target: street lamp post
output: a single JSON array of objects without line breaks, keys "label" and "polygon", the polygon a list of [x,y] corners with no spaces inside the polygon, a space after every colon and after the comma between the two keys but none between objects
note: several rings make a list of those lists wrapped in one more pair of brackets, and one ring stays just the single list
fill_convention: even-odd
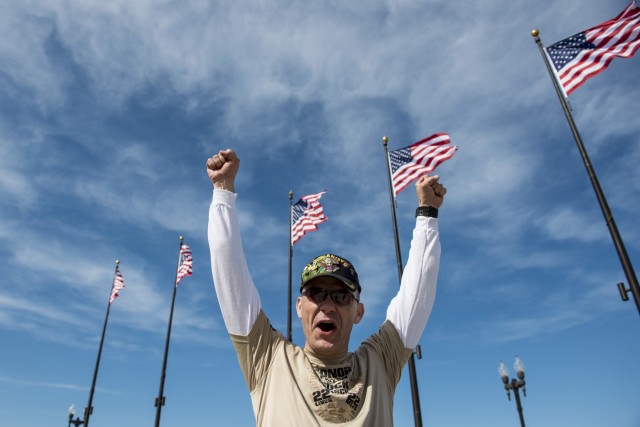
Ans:
[{"label": "street lamp post", "polygon": [[498,370],[498,372],[501,378],[509,400],[511,400],[510,394],[510,390],[513,390],[520,421],[521,427],[525,427],[522,407],[519,394],[519,389],[522,388],[523,394],[526,398],[526,383],[524,379],[525,375],[524,370],[524,365],[519,357],[517,355],[514,362],[514,368],[516,371],[518,379],[513,378],[509,383],[509,371],[503,361],[501,361]]},{"label": "street lamp post", "polygon": [[84,420],[81,420],[78,416],[74,421],[73,417],[75,414],[75,407],[73,403],[69,408],[69,420],[68,427],[71,427],[71,423],[72,424],[76,427],[78,427],[84,424]]}]

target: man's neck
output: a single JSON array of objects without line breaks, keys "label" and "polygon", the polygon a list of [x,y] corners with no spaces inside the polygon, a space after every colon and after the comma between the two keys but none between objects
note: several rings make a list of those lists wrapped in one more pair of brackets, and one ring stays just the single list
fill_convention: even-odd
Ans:
[{"label": "man's neck", "polygon": [[350,354],[347,350],[335,353],[322,353],[316,352],[305,343],[304,350],[305,354],[324,363],[328,363],[337,362],[346,358]]}]

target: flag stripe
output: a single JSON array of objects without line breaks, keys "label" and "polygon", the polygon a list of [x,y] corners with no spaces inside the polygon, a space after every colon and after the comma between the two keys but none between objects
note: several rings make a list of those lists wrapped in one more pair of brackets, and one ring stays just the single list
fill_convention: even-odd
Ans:
[{"label": "flag stripe", "polygon": [[118,266],[116,266],[115,274],[109,301],[110,305],[119,295],[119,291],[125,287],[123,276],[119,270]]},{"label": "flag stripe", "polygon": [[450,145],[450,138],[448,134],[442,133],[438,133],[431,136],[402,149],[394,150],[389,152],[389,160],[392,172],[392,181],[394,194],[397,195],[406,188],[409,184],[425,174],[432,172],[438,165],[452,157],[458,147]]},{"label": "flag stripe", "polygon": [[432,172],[441,163],[451,158],[455,153],[457,147],[449,147],[446,151],[429,159],[427,163],[423,165],[422,164],[418,164],[406,169],[406,171],[394,184],[394,190],[396,194],[398,194],[414,181],[423,175]]},{"label": "flag stripe", "polygon": [[178,270],[177,269],[176,286],[185,277],[192,275],[192,263],[193,265],[192,254],[190,248],[186,242],[182,242],[180,249],[180,260]]},{"label": "flag stripe", "polygon": [[615,57],[631,58],[640,47],[640,9],[634,1],[622,12],[615,18],[556,43],[546,48],[548,54],[555,68],[557,76],[567,95],[571,94],[587,80],[605,70]]},{"label": "flag stripe", "polygon": [[326,191],[320,193],[308,195],[303,197],[292,206],[292,217],[291,234],[292,238],[291,245],[295,244],[298,240],[307,233],[318,229],[318,225],[327,221],[328,218],[324,215],[323,208],[319,201],[322,196]]}]

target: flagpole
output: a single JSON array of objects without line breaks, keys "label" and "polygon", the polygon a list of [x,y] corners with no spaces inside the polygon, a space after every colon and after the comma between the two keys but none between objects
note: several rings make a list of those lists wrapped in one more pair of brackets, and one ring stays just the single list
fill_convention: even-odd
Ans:
[{"label": "flagpole", "polygon": [[98,352],[96,363],[94,370],[93,378],[91,387],[87,406],[84,412],[84,423],[85,427],[88,427],[89,423],[90,415],[92,414],[93,410],[92,402],[93,400],[101,356],[105,335],[108,319],[110,311],[111,299],[111,295],[115,281],[117,270],[119,264],[119,260],[115,260],[116,265],[114,273],[114,278],[112,282],[112,287],[109,293],[109,302],[107,308],[102,330],[101,339]]},{"label": "flagpole", "polygon": [[[401,284],[403,271],[402,258],[400,249],[397,225],[395,201],[393,190],[389,160],[388,145],[387,147],[388,139],[385,135],[382,139],[385,151],[385,156],[387,167],[387,172],[389,187],[389,191],[393,229],[397,263],[398,275]],[[412,353],[408,362],[413,406],[415,427],[422,427],[422,421],[418,386],[416,376],[414,353]]]},{"label": "flagpole", "polygon": [[630,289],[625,289],[623,283],[618,283],[618,287],[623,300],[628,300],[627,292],[631,291],[635,301],[637,308],[640,314],[640,287],[634,270],[615,222],[588,155],[572,116],[571,112],[560,85],[552,69],[539,36],[539,31],[535,29],[531,32],[540,51],[555,88],[566,117],[581,155],[604,216],[606,223],[611,235],[626,277],[629,284]]},{"label": "flagpole", "polygon": [[292,233],[292,226],[293,217],[292,204],[293,192],[290,190],[288,194],[289,196],[290,207],[289,211],[290,215],[289,220],[289,260],[288,283],[288,306],[287,313],[288,311],[287,326],[287,338],[291,343],[292,339],[292,258],[293,254]]},{"label": "flagpole", "polygon": [[165,397],[163,394],[165,380],[170,338],[175,301],[177,290],[177,282],[178,270],[180,266],[182,243],[185,237],[181,236],[179,238],[179,244],[178,259],[172,299],[168,326],[166,339],[160,384],[159,392],[158,396],[155,400],[156,414],[155,423],[155,427],[160,427],[161,408],[165,403]]}]

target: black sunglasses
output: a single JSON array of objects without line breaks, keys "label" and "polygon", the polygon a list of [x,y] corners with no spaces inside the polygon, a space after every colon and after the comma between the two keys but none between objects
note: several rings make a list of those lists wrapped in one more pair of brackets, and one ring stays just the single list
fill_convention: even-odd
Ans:
[{"label": "black sunglasses", "polygon": [[332,301],[336,304],[344,306],[348,305],[354,300],[357,302],[359,302],[355,295],[350,292],[346,290],[336,290],[332,291],[321,288],[314,287],[303,290],[300,295],[306,296],[314,302],[314,303],[319,304],[325,301],[326,297],[330,296]]}]

